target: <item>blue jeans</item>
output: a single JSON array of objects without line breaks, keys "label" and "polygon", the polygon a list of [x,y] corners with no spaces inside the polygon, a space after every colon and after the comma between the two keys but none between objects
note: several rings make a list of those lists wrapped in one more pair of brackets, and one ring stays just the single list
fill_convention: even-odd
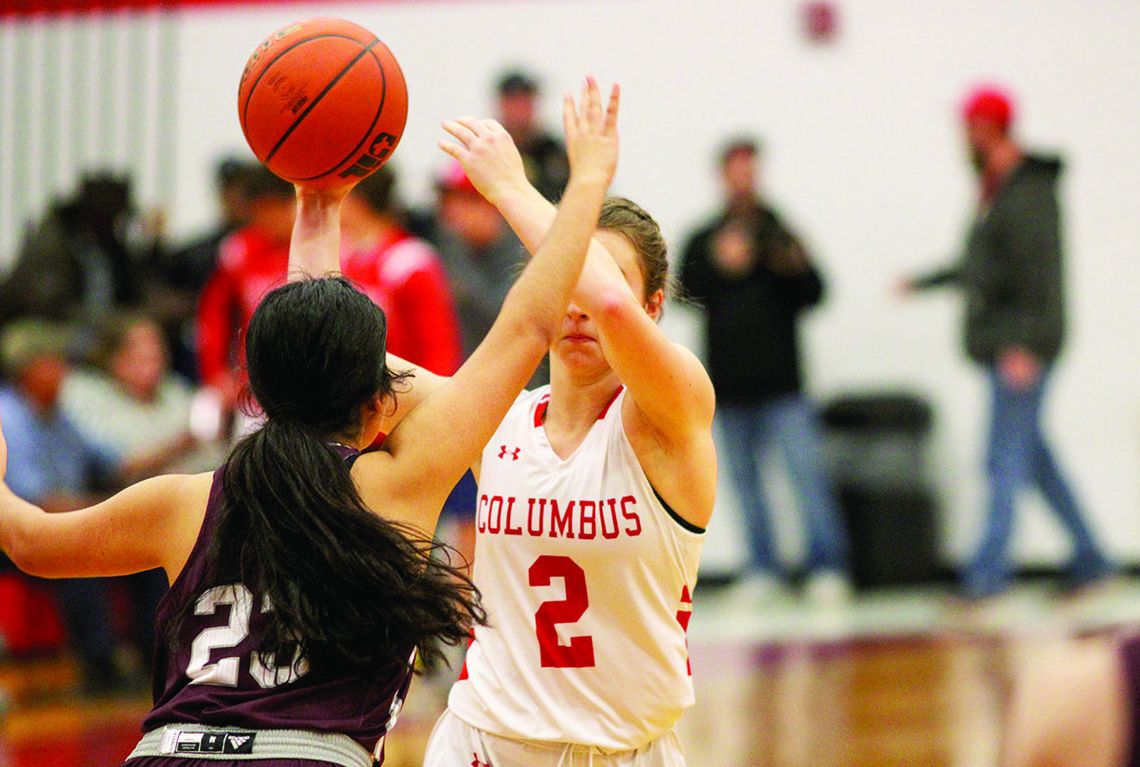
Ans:
[{"label": "blue jeans", "polygon": [[996,368],[989,371],[992,399],[987,464],[989,502],[983,535],[976,555],[963,576],[963,586],[968,595],[982,597],[998,593],[1008,587],[1011,577],[1011,567],[1008,556],[1016,496],[1026,486],[1033,485],[1041,492],[1061,524],[1072,538],[1074,550],[1068,569],[1069,577],[1074,586],[1090,582],[1110,573],[1112,566],[1094,539],[1044,437],[1040,421],[1044,394],[1051,369],[1045,366],[1034,385],[1024,390],[1012,390],[1001,378]]},{"label": "blue jeans", "polygon": [[753,567],[769,574],[779,574],[780,568],[773,540],[768,500],[763,490],[758,463],[758,452],[762,457],[774,445],[779,447],[800,505],[806,529],[808,552],[806,565],[809,571],[828,570],[847,574],[847,543],[834,494],[822,462],[820,428],[810,403],[802,395],[787,395],[759,405],[718,405],[718,413],[730,475],[747,522]]}]

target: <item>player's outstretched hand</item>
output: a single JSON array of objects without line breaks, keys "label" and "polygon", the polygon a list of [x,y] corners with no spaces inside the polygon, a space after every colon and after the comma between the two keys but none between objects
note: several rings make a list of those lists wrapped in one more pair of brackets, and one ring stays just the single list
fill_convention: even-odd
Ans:
[{"label": "player's outstretched hand", "polygon": [[510,135],[503,126],[493,119],[478,119],[470,117],[460,117],[441,123],[443,127],[456,141],[440,140],[438,146],[458,161],[477,190],[489,201],[496,205],[503,195],[529,186],[521,156]]},{"label": "player's outstretched hand", "polygon": [[567,150],[572,179],[583,181],[599,181],[608,187],[616,171],[619,149],[617,122],[620,98],[620,88],[616,83],[612,86],[608,104],[603,112],[598,84],[593,77],[588,77],[577,105],[570,93],[564,95],[563,113]]}]

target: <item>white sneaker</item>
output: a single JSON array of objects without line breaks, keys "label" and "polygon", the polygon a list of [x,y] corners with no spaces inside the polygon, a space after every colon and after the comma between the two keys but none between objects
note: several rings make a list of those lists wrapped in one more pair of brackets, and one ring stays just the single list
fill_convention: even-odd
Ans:
[{"label": "white sneaker", "polygon": [[750,571],[735,582],[729,589],[729,598],[735,603],[745,606],[767,606],[779,601],[786,596],[786,589],[782,581],[769,573],[761,571]]},{"label": "white sneaker", "polygon": [[804,595],[807,601],[818,607],[835,608],[847,606],[853,599],[853,589],[847,577],[840,573],[832,570],[822,570],[813,573],[808,577],[804,589]]}]

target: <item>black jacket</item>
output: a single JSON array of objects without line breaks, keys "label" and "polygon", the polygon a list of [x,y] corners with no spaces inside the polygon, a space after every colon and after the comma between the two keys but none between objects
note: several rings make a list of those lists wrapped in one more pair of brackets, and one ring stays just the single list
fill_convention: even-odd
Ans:
[{"label": "black jacket", "polygon": [[[728,276],[718,269],[712,255],[714,237],[729,221],[722,215],[692,235],[682,254],[681,278],[685,295],[703,306],[706,311],[706,332],[709,372],[719,401],[728,404],[759,404],[779,396],[801,392],[802,380],[796,324],[801,311],[821,301],[824,287],[819,273],[812,267],[797,239],[786,229],[772,210],[758,204],[750,220],[756,257],[750,269],[738,276]],[[795,250],[794,266],[789,266],[788,253]]]},{"label": "black jacket", "polygon": [[1065,328],[1061,231],[1056,185],[1063,164],[1057,157],[1027,155],[1000,186],[989,206],[980,210],[970,227],[961,259],[956,266],[926,275],[913,283],[918,290],[952,284],[962,288],[966,299],[964,335],[966,351],[974,361],[990,366],[1005,348],[1018,347],[1029,350],[1046,362],[1055,359],[1061,349]]}]

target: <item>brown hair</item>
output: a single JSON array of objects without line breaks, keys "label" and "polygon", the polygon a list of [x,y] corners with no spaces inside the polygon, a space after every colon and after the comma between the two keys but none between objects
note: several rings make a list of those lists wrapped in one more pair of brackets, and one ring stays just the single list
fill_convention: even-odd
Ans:
[{"label": "brown hair", "polygon": [[657,223],[643,208],[626,198],[610,197],[605,200],[599,220],[598,228],[619,234],[627,240],[639,256],[642,273],[645,284],[645,295],[641,298],[646,299],[659,289],[665,290],[666,294],[672,293],[670,282],[667,246]]}]

